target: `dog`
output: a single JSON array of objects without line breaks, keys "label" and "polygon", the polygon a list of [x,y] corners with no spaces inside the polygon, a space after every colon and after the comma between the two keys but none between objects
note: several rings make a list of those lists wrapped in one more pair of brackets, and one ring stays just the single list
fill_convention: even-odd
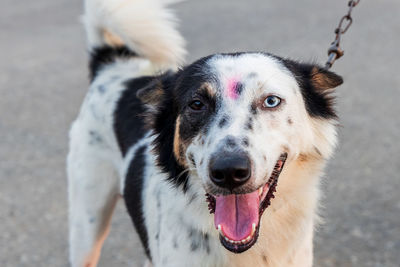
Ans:
[{"label": "dog", "polygon": [[84,20],[90,54],[90,87],[79,113],[70,130],[70,146],[67,162],[69,190],[70,266],[97,266],[102,245],[109,231],[110,220],[117,200],[122,196],[146,255],[146,266],[200,267],[223,266],[237,267],[250,266],[313,266],[313,231],[318,222],[318,210],[320,195],[319,181],[326,162],[331,156],[337,141],[336,130],[338,120],[334,108],[334,89],[343,82],[341,77],[315,64],[301,63],[263,52],[220,53],[204,57],[184,67],[184,39],[175,28],[177,21],[168,6],[173,0],[86,0]]}]

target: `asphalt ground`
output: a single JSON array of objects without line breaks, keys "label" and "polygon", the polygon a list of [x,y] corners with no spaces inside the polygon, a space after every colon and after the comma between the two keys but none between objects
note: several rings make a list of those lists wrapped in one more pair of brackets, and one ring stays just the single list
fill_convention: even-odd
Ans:
[{"label": "asphalt ground", "polygon": [[[67,151],[67,134],[70,124],[76,115],[88,86],[87,57],[84,32],[79,22],[83,2],[75,0],[2,0],[0,12],[0,266],[67,266],[67,187],[65,171],[65,158]],[[354,11],[354,24],[343,38],[345,56],[336,63],[333,70],[344,76],[345,82],[337,91],[341,127],[339,131],[340,143],[334,158],[329,165],[323,182],[324,198],[321,211],[326,223],[320,227],[315,240],[315,266],[400,266],[400,103],[400,59],[399,55],[400,37],[400,0],[362,1]],[[333,30],[341,16],[345,13],[347,1],[298,0],[289,2],[268,0],[224,1],[186,1],[175,7],[181,22],[180,28],[188,42],[188,62],[205,55],[216,52],[245,51],[266,51],[291,58],[322,63],[326,61],[326,50],[333,37]],[[113,219],[111,232],[103,250],[100,266],[139,266],[141,249],[133,240],[135,233],[121,201]]]}]

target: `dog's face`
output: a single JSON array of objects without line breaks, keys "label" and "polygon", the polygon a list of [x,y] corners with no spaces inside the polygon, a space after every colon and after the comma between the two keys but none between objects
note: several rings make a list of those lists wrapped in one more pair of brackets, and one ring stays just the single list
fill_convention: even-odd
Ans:
[{"label": "dog's face", "polygon": [[210,209],[214,214],[215,227],[219,230],[221,243],[229,250],[236,253],[243,252],[252,246],[257,240],[260,219],[264,211],[269,205],[285,162],[314,149],[311,116],[329,120],[335,117],[327,91],[343,83],[340,77],[316,66],[300,64],[269,55],[258,53],[242,53],[236,54],[216,55],[201,59],[175,74],[165,75],[154,84],[138,92],[138,96],[148,104],[152,115],[149,119],[157,137],[155,142],[160,166],[170,173],[170,179],[177,184],[187,185],[187,179],[200,179],[208,199]]}]

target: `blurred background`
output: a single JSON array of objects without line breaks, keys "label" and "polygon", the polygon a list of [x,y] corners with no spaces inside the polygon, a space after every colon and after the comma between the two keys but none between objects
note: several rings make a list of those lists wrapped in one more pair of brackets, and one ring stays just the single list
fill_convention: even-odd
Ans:
[{"label": "blurred background", "polygon": [[[83,3],[77,0],[2,0],[0,12],[0,266],[67,266],[67,187],[65,169],[69,126],[77,114],[88,85],[87,56],[84,31],[79,21]],[[324,198],[321,212],[325,221],[316,235],[315,250],[315,266],[400,266],[400,74],[400,0],[362,1],[353,12],[354,24],[343,38],[344,57],[335,64],[333,70],[344,76],[345,82],[337,91],[341,127],[339,131],[340,143],[334,158],[329,164],[323,183]],[[189,54],[186,62],[216,52],[248,51],[259,50],[306,61],[325,62],[327,49],[334,36],[333,31],[341,17],[347,10],[347,1],[298,0],[294,1],[250,0],[189,1],[174,6],[181,21],[180,29],[187,40]],[[136,266],[140,260],[141,248],[133,242],[135,232],[121,201],[113,220],[111,232],[103,250],[100,266]]]}]

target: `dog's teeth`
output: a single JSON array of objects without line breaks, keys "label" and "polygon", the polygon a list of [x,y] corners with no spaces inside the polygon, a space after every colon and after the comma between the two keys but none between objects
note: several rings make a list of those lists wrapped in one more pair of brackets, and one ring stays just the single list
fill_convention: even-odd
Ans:
[{"label": "dog's teeth", "polygon": [[252,231],[250,235],[249,236],[249,237],[253,236],[254,232],[255,234],[256,229],[256,225],[254,222],[252,225]]},{"label": "dog's teeth", "polygon": [[258,191],[259,191],[259,196],[261,196],[263,192],[263,187],[260,187]]}]

